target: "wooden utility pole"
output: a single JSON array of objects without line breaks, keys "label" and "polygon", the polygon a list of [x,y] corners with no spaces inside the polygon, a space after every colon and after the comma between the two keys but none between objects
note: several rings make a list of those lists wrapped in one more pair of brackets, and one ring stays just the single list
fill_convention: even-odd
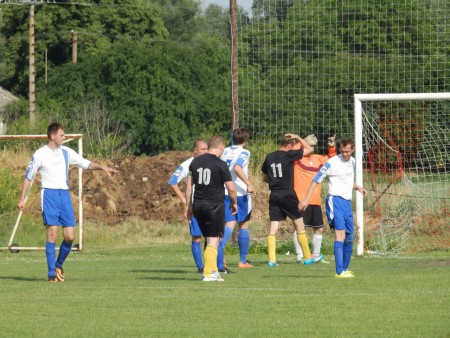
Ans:
[{"label": "wooden utility pole", "polygon": [[34,23],[34,5],[31,5],[30,8],[29,31],[29,106],[30,122],[33,124],[36,118],[35,95],[35,46]]},{"label": "wooden utility pole", "polygon": [[72,60],[73,64],[76,64],[77,62],[77,42],[78,44],[77,32],[76,32],[72,30]]},{"label": "wooden utility pole", "polygon": [[230,44],[231,52],[231,73],[232,81],[231,85],[232,93],[232,109],[231,113],[232,123],[232,130],[233,130],[239,127],[239,114],[238,91],[238,61],[237,54],[238,50],[237,37],[237,0],[230,0],[230,18],[231,40],[231,46]]}]

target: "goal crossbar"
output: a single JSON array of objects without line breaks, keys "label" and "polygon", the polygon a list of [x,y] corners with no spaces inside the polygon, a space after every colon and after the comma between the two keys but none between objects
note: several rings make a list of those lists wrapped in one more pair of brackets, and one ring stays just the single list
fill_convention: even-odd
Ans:
[{"label": "goal crossbar", "polygon": [[[363,187],[363,142],[362,117],[363,111],[362,106],[362,102],[375,101],[431,101],[450,100],[450,92],[443,93],[408,93],[386,94],[354,94],[354,116],[355,138],[355,149],[356,171],[356,184]],[[356,194],[356,224],[358,233],[357,246],[357,255],[361,257],[364,253],[364,231],[363,200],[363,196],[360,194]]]},{"label": "goal crossbar", "polygon": [[[78,208],[79,216],[78,214],[79,221],[78,219],[79,242],[78,246],[75,246],[71,249],[74,251],[83,251],[83,240],[84,236],[83,231],[83,218],[82,195],[82,168],[78,168]],[[45,247],[24,247],[13,245],[15,234],[19,225],[22,214],[22,210],[20,210],[17,217],[12,233],[8,242],[8,245],[4,247],[0,247],[0,251],[6,250],[10,250],[12,252],[17,252],[20,250],[45,250]],[[0,135],[0,141],[5,140],[25,140],[42,139],[46,139],[49,137],[44,134],[38,134],[36,135]],[[78,152],[80,156],[83,156],[83,142],[82,144],[83,134],[66,134],[65,137],[64,143],[66,143],[76,139],[78,140]],[[26,200],[28,196],[28,192],[26,198]]]}]

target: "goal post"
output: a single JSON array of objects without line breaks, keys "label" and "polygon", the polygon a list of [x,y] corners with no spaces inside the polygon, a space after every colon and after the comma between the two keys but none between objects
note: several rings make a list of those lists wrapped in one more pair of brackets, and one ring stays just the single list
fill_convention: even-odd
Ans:
[{"label": "goal post", "polygon": [[[79,243],[72,248],[73,251],[82,251],[84,247],[83,238],[84,240],[83,223],[83,214],[82,191],[83,186],[82,175],[83,169],[78,167],[78,237]],[[14,240],[23,212],[20,210],[17,217],[11,234],[7,246],[0,247],[0,251],[9,250],[12,252],[17,252],[21,250],[45,250],[45,247],[41,246],[24,246],[14,245]],[[37,135],[0,135],[0,141],[4,141],[8,140],[12,141],[19,140],[33,140],[46,139],[49,137],[44,134],[39,134]],[[83,156],[83,134],[66,134],[64,142],[65,143],[75,140],[78,140],[78,155]],[[33,181],[32,180],[25,199],[25,203],[26,203]]]},{"label": "goal post", "polygon": [[[361,186],[365,183],[372,182],[372,189],[368,189],[374,196],[372,204],[380,221],[376,226],[378,236],[382,236],[380,250],[384,252],[401,247],[407,239],[408,233],[412,228],[413,221],[419,212],[425,209],[424,204],[431,204],[431,198],[444,200],[448,198],[448,181],[449,141],[450,133],[448,124],[450,93],[404,93],[400,94],[354,94],[354,114],[356,174],[356,184]],[[357,255],[362,256],[365,251],[364,226],[365,209],[362,194],[356,194],[356,222],[358,234],[357,245]],[[403,218],[392,222],[396,225],[386,224],[389,217],[380,201],[387,193],[392,195],[389,207],[398,203],[398,209],[392,212],[392,217]],[[396,226],[397,248],[388,243],[387,235]],[[385,180],[380,189],[375,178],[377,174]],[[404,188],[389,192],[398,181]],[[364,109],[365,103],[374,103],[375,107]],[[363,174],[372,175],[372,180],[365,179]],[[408,198],[415,200],[407,203],[401,201]],[[424,190],[425,184],[434,185]],[[429,104],[433,102],[445,102],[439,107],[439,103]],[[403,112],[394,114],[395,109]],[[402,102],[395,107],[394,102]],[[400,202],[405,205],[401,210]],[[442,204],[446,207],[445,200]],[[403,224],[401,230],[399,224]],[[405,218],[409,219],[406,223]]]}]

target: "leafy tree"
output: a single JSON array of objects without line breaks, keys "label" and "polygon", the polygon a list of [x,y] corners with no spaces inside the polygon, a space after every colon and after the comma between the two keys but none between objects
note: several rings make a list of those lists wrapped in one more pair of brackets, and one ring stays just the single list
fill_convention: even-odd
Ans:
[{"label": "leafy tree", "polygon": [[[70,60],[71,40],[72,30],[79,32],[79,57],[95,54],[108,49],[113,41],[126,37],[156,39],[164,39],[168,33],[160,17],[159,9],[151,6],[141,7],[139,0],[127,0],[123,1],[109,0],[99,0],[85,5],[70,5],[45,3],[35,7],[35,28],[36,42],[35,46],[36,60],[36,71],[37,77],[42,76],[45,67],[44,52],[48,49],[49,69],[63,64]],[[25,96],[28,88],[28,30],[29,6],[7,6],[3,8],[2,23],[0,29],[6,40],[4,56],[7,66],[6,73],[1,83],[12,90],[17,94]]]}]

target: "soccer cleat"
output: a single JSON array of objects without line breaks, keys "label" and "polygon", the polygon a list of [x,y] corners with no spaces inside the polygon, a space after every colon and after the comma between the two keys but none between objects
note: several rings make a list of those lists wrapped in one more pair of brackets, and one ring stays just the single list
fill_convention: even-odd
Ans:
[{"label": "soccer cleat", "polygon": [[275,267],[280,265],[278,263],[269,261],[268,264],[269,267]]},{"label": "soccer cleat", "polygon": [[344,270],[346,271],[342,271],[345,273],[353,276],[354,277],[355,276],[353,272],[349,270]]},{"label": "soccer cleat", "polygon": [[322,261],[323,257],[322,253],[321,255],[320,253],[319,255],[315,257],[311,257],[313,260],[314,258],[314,263],[318,263]]},{"label": "soccer cleat", "polygon": [[253,268],[253,265],[248,262],[248,261],[244,263],[243,263],[239,261],[237,267],[237,268],[244,269]]},{"label": "soccer cleat", "polygon": [[345,271],[341,272],[341,274],[337,274],[336,272],[335,277],[339,279],[350,278],[354,278],[354,275],[347,272],[348,271]]},{"label": "soccer cleat", "polygon": [[62,267],[56,267],[55,269],[56,275],[56,279],[60,282],[64,282],[64,271]]},{"label": "soccer cleat", "polygon": [[316,258],[312,257],[311,258],[307,260],[308,259],[303,260],[303,264],[306,265],[310,265],[316,262]]},{"label": "soccer cleat", "polygon": [[209,277],[205,276],[202,277],[202,281],[205,282],[222,282],[224,281],[223,277],[222,279],[219,272],[217,272],[213,271],[210,275]]},{"label": "soccer cleat", "polygon": [[204,268],[198,268],[198,273],[203,274],[204,270]]},{"label": "soccer cleat", "polygon": [[330,264],[330,262],[324,259],[323,259],[319,262],[325,264]]},{"label": "soccer cleat", "polygon": [[224,269],[219,269],[219,272],[226,274],[230,274],[234,273],[234,272],[230,270],[226,267],[222,268]]},{"label": "soccer cleat", "polygon": [[57,283],[58,281],[57,277],[49,277],[48,280],[49,283]]}]

